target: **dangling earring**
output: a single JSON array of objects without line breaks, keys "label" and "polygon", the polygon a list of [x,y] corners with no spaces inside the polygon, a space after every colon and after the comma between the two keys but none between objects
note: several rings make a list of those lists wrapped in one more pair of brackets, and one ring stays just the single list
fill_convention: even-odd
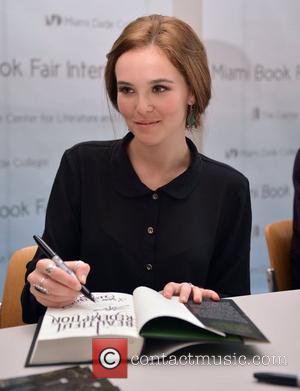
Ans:
[{"label": "dangling earring", "polygon": [[196,127],[196,117],[194,111],[194,105],[189,105],[189,110],[187,118],[187,128],[190,130],[194,128],[192,127]]}]

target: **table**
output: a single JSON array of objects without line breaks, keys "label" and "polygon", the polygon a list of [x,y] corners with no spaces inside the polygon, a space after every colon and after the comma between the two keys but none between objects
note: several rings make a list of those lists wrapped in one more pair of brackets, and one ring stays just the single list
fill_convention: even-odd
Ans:
[{"label": "table", "polygon": [[[253,372],[260,371],[269,371],[295,374],[300,373],[300,313],[299,309],[300,297],[300,290],[243,296],[234,298],[235,302],[240,306],[266,336],[270,340],[270,344],[236,345],[210,345],[206,344],[199,347],[192,353],[206,357],[206,365],[201,365],[202,360],[198,365],[129,365],[127,379],[111,379],[112,383],[119,386],[121,390],[144,390],[184,390],[189,391],[198,390],[244,390],[268,391],[277,390],[291,390],[290,387],[275,386],[256,382],[253,376]],[[1,349],[0,368],[0,378],[22,376],[60,368],[63,366],[24,368],[24,363],[33,335],[35,325],[28,325],[0,330],[0,345]],[[210,365],[207,364],[210,359]]]}]

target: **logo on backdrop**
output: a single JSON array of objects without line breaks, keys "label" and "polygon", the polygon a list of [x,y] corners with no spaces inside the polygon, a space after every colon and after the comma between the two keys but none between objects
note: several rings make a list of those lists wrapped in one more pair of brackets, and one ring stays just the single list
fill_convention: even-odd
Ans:
[{"label": "logo on backdrop", "polygon": [[45,21],[47,26],[60,26],[62,23],[63,19],[60,15],[56,14],[52,14],[45,17]]},{"label": "logo on backdrop", "polygon": [[300,116],[300,112],[293,110],[288,110],[290,111],[279,109],[276,110],[272,109],[263,109],[259,107],[254,107],[252,111],[251,118],[253,120],[285,120],[283,121],[292,120],[299,120]]},{"label": "logo on backdrop", "polygon": [[298,146],[292,147],[269,147],[265,147],[256,149],[230,147],[224,150],[224,155],[225,159],[230,160],[240,158],[250,158],[248,159],[257,158],[264,158],[285,157],[289,158],[295,156],[297,152]]},{"label": "logo on backdrop", "polygon": [[13,218],[13,219],[20,218],[28,217],[34,215],[44,215],[46,211],[46,207],[47,201],[46,199],[41,197],[41,198],[32,199],[28,201],[22,200],[14,203],[8,204],[0,204],[0,221]]},{"label": "logo on backdrop", "polygon": [[104,19],[104,20],[96,18],[79,18],[75,16],[68,16],[56,14],[45,15],[45,25],[50,28],[63,27],[86,28],[92,28],[111,29],[115,28],[119,30],[123,29],[127,25],[128,21],[119,19],[120,20],[116,20]]}]

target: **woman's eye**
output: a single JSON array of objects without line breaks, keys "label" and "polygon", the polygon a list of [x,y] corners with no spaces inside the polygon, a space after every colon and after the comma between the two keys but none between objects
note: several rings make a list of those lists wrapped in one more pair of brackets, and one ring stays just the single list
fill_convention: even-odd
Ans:
[{"label": "woman's eye", "polygon": [[120,92],[126,95],[126,94],[130,94],[133,93],[133,89],[129,87],[123,86],[124,87],[119,87],[118,90]]},{"label": "woman's eye", "polygon": [[161,93],[166,91],[167,89],[167,87],[160,85],[155,86],[153,88],[153,92],[156,93]]}]

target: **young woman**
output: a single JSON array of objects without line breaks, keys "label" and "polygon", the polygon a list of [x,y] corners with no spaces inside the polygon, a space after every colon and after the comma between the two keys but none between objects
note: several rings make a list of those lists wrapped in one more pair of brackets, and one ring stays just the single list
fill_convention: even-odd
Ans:
[{"label": "young woman", "polygon": [[[128,25],[114,44],[107,58],[105,77],[107,93],[113,105],[125,119],[129,132],[122,140],[86,142],[76,145],[65,152],[54,182],[48,205],[43,238],[73,269],[82,283],[86,281],[90,291],[117,291],[131,293],[137,286],[145,285],[160,291],[167,297],[178,294],[183,303],[191,296],[196,303],[204,298],[219,299],[219,295],[240,295],[249,293],[249,256],[251,221],[251,211],[248,181],[242,174],[230,167],[201,155],[191,141],[185,137],[186,129],[198,127],[211,95],[211,81],[204,47],[192,29],[185,23],[173,17],[153,15],[137,19]],[[33,260],[29,263],[22,298],[24,322],[35,322],[48,306],[60,307],[71,303],[79,293],[80,285],[78,281],[58,268],[38,251]]]}]

